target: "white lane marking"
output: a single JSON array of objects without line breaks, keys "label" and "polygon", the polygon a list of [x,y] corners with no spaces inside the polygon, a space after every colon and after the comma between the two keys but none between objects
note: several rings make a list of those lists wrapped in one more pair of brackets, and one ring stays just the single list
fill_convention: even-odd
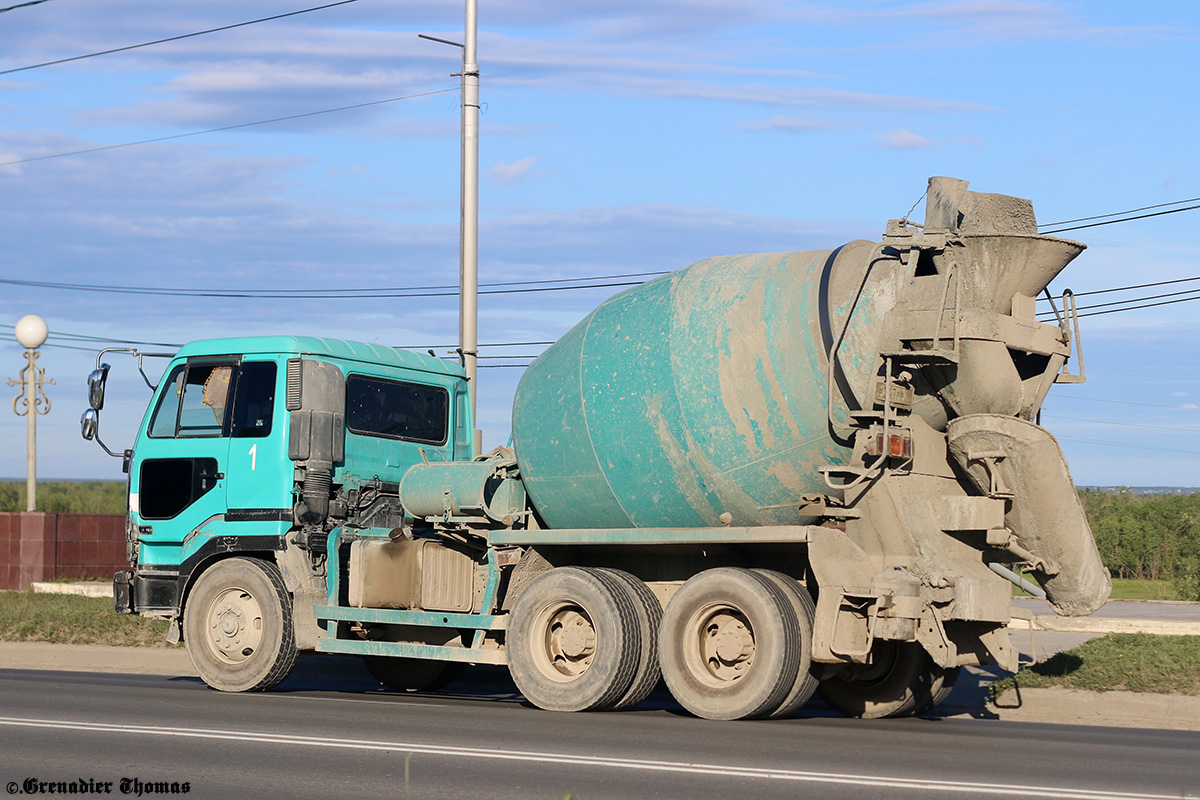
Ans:
[{"label": "white lane marking", "polygon": [[415,753],[453,757],[557,764],[702,775],[712,777],[733,777],[800,782],[1014,797],[1063,798],[1067,800],[1178,800],[1197,796],[1189,794],[1166,795],[1023,785],[963,782],[780,769],[768,769],[697,763],[615,758],[496,749],[421,744],[409,742],[321,738],[262,732],[113,724],[0,717],[0,725],[67,730],[239,741],[328,748]]}]

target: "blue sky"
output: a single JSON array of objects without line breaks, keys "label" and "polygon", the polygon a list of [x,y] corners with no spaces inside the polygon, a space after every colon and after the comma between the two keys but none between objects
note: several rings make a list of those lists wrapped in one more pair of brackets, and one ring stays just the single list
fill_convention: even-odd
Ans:
[{"label": "blue sky", "polygon": [[[671,270],[717,254],[830,248],[855,238],[875,239],[920,197],[931,174],[967,178],[976,190],[1030,197],[1043,223],[1200,197],[1200,170],[1195,145],[1200,6],[1187,2],[772,2],[768,0],[655,0],[554,3],[479,0],[481,88],[481,282],[546,280]],[[455,284],[458,266],[458,49],[417,38],[419,32],[461,41],[461,2],[358,2],[128,52],[0,75],[0,279],[202,290],[405,287]],[[39,422],[39,476],[120,478],[119,465],[77,434],[93,352],[84,336],[176,344],[209,336],[302,333],[405,346],[453,345],[458,335],[455,297],[296,300],[150,296],[0,284],[0,365],[14,379],[24,362],[10,327],[27,312],[44,316],[52,334],[42,353],[53,407]],[[1186,302],[1084,318],[1087,385],[1055,387],[1042,420],[1061,440],[1078,484],[1200,486],[1200,303]],[[240,1],[51,0],[0,14],[0,71],[297,11],[320,2]],[[1051,286],[1082,292],[1200,276],[1192,242],[1200,210],[1071,232],[1090,247]],[[616,288],[483,296],[479,340],[488,343],[552,341]],[[101,433],[113,448],[127,447],[149,394],[129,362],[112,357],[115,373]],[[507,440],[509,406],[520,368],[488,366],[480,374],[480,421],[488,447]],[[25,421],[0,410],[0,476],[24,476]],[[1109,296],[1119,299],[1200,288],[1199,282]],[[540,346],[485,348],[484,355],[534,355]],[[77,155],[60,154],[162,137],[180,138]],[[298,115],[294,120],[194,135],[184,134]]]}]

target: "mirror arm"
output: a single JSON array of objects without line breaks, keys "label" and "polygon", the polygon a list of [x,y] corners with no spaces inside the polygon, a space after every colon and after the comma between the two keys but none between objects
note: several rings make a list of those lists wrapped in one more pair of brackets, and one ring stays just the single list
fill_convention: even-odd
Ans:
[{"label": "mirror arm", "polygon": [[123,457],[125,453],[118,453],[113,451],[106,446],[100,438],[97,433],[94,437],[94,439],[102,448],[109,456],[116,457]]}]

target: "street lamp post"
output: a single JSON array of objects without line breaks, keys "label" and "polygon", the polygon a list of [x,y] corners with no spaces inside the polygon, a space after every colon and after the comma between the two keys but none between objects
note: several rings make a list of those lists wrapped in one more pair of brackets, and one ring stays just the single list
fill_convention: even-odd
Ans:
[{"label": "street lamp post", "polygon": [[[27,363],[17,380],[6,379],[7,385],[23,387],[13,399],[13,410],[19,416],[27,416],[27,511],[32,512],[36,510],[36,415],[48,413],[51,404],[43,389],[45,382],[44,369],[37,366],[38,349],[47,339],[48,329],[46,322],[37,315],[26,315],[18,321],[15,327],[17,341],[26,348],[25,355]],[[54,385],[54,378],[47,382]],[[24,408],[19,407],[23,400]]]}]

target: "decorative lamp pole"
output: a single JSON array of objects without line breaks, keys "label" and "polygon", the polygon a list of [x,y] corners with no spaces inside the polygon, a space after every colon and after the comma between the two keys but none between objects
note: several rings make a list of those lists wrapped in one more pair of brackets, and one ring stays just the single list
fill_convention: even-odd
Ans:
[{"label": "decorative lamp pole", "polygon": [[[26,315],[19,320],[15,327],[16,339],[26,350],[27,365],[23,368],[18,380],[6,379],[7,385],[23,387],[13,399],[13,410],[19,416],[27,416],[27,511],[31,512],[36,510],[36,415],[49,413],[51,402],[42,389],[45,383],[44,370],[36,365],[39,354],[36,350],[47,340],[48,330],[46,322],[37,315]],[[50,379],[48,383],[53,385],[56,380]],[[19,407],[23,400],[24,408]]]}]

